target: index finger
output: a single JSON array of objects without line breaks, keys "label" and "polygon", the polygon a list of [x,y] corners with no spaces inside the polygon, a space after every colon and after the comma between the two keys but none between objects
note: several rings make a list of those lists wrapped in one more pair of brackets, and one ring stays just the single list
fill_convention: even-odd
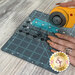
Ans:
[{"label": "index finger", "polygon": [[64,34],[57,33],[54,35],[56,35],[60,38],[71,42],[74,43],[75,43],[75,38]]}]

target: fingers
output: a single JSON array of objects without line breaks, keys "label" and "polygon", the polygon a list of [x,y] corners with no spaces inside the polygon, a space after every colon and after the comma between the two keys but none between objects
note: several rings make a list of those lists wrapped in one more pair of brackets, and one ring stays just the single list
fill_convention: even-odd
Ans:
[{"label": "fingers", "polygon": [[64,34],[57,33],[54,35],[56,35],[60,38],[71,42],[74,43],[75,43],[75,38]]},{"label": "fingers", "polygon": [[[66,53],[66,49],[67,47],[57,44],[49,40],[47,41],[50,45],[50,46],[58,50]],[[71,50],[73,51],[69,51],[69,55],[74,56],[75,56],[75,50]],[[57,51],[52,50],[53,53]]]},{"label": "fingers", "polygon": [[74,67],[75,65],[75,57],[73,57],[70,55],[69,54],[70,62]]},{"label": "fingers", "polygon": [[51,36],[49,36],[47,37],[51,39],[50,40],[54,42],[63,46],[69,47],[70,48],[75,49],[75,45],[71,42],[64,40]]},{"label": "fingers", "polygon": [[54,53],[58,51],[52,50],[50,51]]},{"label": "fingers", "polygon": [[65,51],[65,47],[61,45],[55,43],[48,40],[47,42],[51,45],[50,46],[60,51],[65,52],[64,49]]},{"label": "fingers", "polygon": [[55,5],[59,5],[65,7],[75,6],[75,1],[68,1],[70,2],[62,3],[58,3]]}]

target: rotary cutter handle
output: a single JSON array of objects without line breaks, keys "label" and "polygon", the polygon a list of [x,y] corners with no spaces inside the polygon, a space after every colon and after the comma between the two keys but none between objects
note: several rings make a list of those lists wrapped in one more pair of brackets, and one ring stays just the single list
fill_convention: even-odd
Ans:
[{"label": "rotary cutter handle", "polygon": [[57,26],[57,27],[61,27],[72,28],[74,26],[75,22],[75,8],[64,7],[58,6],[59,7],[55,7],[50,13],[49,20],[51,24]]}]

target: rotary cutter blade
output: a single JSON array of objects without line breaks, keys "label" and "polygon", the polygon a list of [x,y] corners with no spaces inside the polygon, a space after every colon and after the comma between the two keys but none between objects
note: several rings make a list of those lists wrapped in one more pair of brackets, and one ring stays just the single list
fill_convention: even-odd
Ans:
[{"label": "rotary cutter blade", "polygon": [[62,13],[58,12],[54,12],[49,16],[49,20],[51,24],[56,26],[59,27],[63,27],[66,23],[66,19],[64,15]]}]

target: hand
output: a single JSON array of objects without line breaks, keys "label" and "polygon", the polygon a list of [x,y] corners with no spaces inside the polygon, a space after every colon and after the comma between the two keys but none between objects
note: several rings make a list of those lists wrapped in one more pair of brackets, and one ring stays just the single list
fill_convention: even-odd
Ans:
[{"label": "hand", "polygon": [[[54,34],[58,36],[58,38],[51,36],[49,36],[47,37],[51,39],[47,41],[51,47],[52,47],[58,50],[59,51],[66,52],[65,49],[68,48],[72,49],[72,51],[69,51],[68,55],[70,59],[71,64],[74,66],[75,66],[75,38],[64,34],[55,33],[57,34]],[[51,51],[56,52],[55,50],[51,50]],[[51,41],[50,42],[50,40],[51,40]]]},{"label": "hand", "polygon": [[63,7],[68,7],[75,6],[75,0],[70,1],[65,3],[58,3],[55,5],[59,5]]}]

